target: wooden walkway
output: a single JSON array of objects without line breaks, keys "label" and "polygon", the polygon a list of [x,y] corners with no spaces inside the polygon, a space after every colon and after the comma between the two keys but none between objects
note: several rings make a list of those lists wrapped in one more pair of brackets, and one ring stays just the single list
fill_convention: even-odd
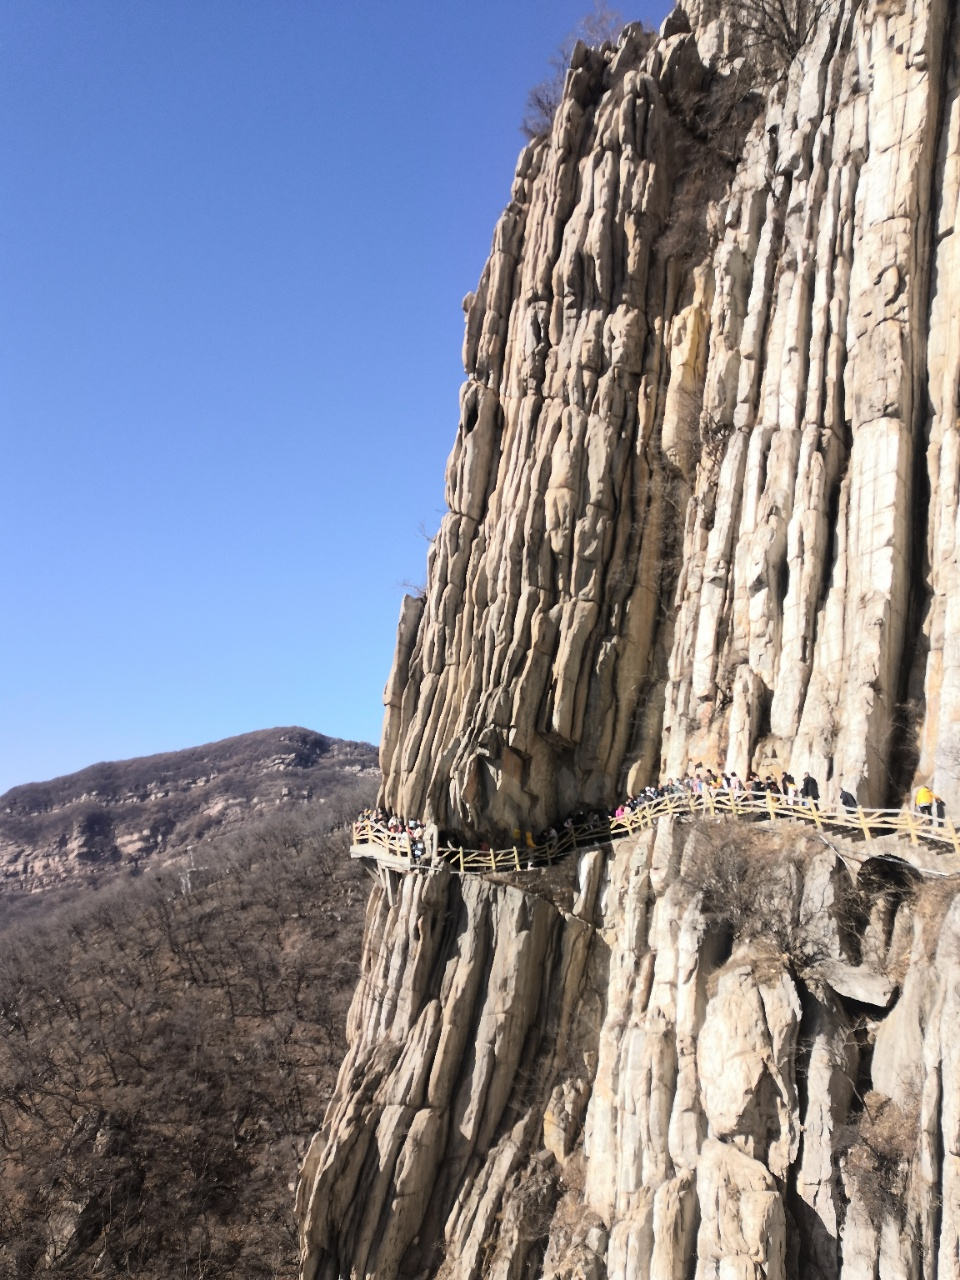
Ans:
[{"label": "wooden walkway", "polygon": [[721,790],[697,794],[685,792],[661,796],[619,817],[606,820],[597,817],[571,827],[564,827],[556,840],[545,844],[522,843],[509,848],[482,850],[448,846],[438,848],[436,864],[413,856],[408,835],[390,833],[378,824],[365,819],[354,824],[351,857],[374,860],[381,866],[395,871],[430,870],[442,861],[463,874],[530,870],[555,863],[571,853],[595,848],[600,844],[636,834],[666,816],[714,818],[728,815],[735,818],[802,821],[821,831],[860,836],[867,842],[890,836],[905,836],[913,846],[935,846],[938,852],[960,854],[960,838],[949,817],[939,826],[932,819],[905,809],[825,809],[807,801],[767,792],[759,795]]}]

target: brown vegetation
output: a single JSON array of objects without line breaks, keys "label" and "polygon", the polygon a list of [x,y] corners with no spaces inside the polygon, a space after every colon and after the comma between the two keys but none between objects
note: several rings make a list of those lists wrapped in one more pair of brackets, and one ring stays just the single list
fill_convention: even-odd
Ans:
[{"label": "brown vegetation", "polygon": [[[764,104],[752,65],[733,70],[705,72],[702,79],[681,80],[667,95],[667,101],[677,126],[674,144],[677,179],[670,215],[658,246],[662,254],[694,264],[703,261],[714,248],[719,228],[711,223],[711,207],[725,197],[742,157],[748,134]],[[729,427],[716,425],[729,435]]]},{"label": "brown vegetation", "polygon": [[728,7],[735,19],[734,36],[760,77],[770,80],[781,79],[793,60],[822,24],[831,20],[837,9],[836,0],[730,0]]},{"label": "brown vegetation", "polygon": [[11,1278],[137,1275],[145,1280],[173,1277],[292,1277],[297,1273],[291,1185],[306,1140],[319,1124],[343,1054],[345,1016],[356,978],[367,884],[346,855],[346,833],[322,833],[316,812],[311,820],[280,816],[219,849],[204,864],[205,887],[185,893],[180,877],[165,872],[121,881],[26,928],[11,927],[0,941],[0,1273]]},{"label": "brown vegetation", "polygon": [[902,1216],[911,1162],[916,1151],[919,1133],[919,1097],[912,1097],[905,1106],[875,1091],[869,1091],[863,1099],[863,1109],[852,1118],[841,1132],[839,1146],[844,1155],[844,1173],[847,1180],[854,1186],[870,1220],[878,1229],[888,1217],[896,1221]]},{"label": "brown vegetation", "polygon": [[[765,832],[762,837],[734,820],[701,826],[697,843],[685,857],[681,880],[688,896],[700,895],[702,914],[720,931],[728,934],[733,944],[761,944],[761,950],[771,948],[800,975],[829,957],[820,920],[802,920],[794,908],[803,882],[805,863],[816,846],[793,831],[784,840]],[[854,937],[864,921],[865,904],[851,879],[844,874],[834,877],[831,913],[841,932]]]}]

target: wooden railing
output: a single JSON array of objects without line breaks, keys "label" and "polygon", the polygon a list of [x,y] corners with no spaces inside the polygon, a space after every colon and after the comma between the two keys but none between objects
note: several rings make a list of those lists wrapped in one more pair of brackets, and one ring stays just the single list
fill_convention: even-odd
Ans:
[{"label": "wooden railing", "polygon": [[[869,841],[889,835],[905,835],[915,847],[922,841],[945,846],[960,856],[960,838],[949,817],[940,822],[906,809],[825,809],[807,800],[767,792],[760,794],[719,790],[701,793],[668,793],[614,818],[604,819],[598,816],[561,830],[556,840],[539,844],[520,843],[510,848],[483,850],[448,845],[438,848],[437,857],[462,872],[523,871],[551,864],[575,851],[595,848],[598,844],[633,835],[666,816],[759,818],[808,822],[820,830],[847,830]],[[353,825],[353,849],[357,856],[364,856],[367,846],[407,866],[418,866],[408,834],[392,833],[378,823],[364,819]]]}]

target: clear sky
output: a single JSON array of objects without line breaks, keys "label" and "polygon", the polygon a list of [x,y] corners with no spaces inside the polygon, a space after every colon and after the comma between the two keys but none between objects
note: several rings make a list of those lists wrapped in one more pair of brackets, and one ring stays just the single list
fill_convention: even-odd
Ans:
[{"label": "clear sky", "polygon": [[[511,182],[526,93],[587,7],[585,0],[5,0],[0,10],[0,527],[5,605],[0,633],[0,789],[72,771],[96,761],[176,749],[255,729],[297,723],[342,737],[377,740],[403,582],[424,579],[426,543],[442,516],[443,467],[456,430],[463,295],[475,286]],[[638,0],[623,15],[659,24],[670,3]]]}]

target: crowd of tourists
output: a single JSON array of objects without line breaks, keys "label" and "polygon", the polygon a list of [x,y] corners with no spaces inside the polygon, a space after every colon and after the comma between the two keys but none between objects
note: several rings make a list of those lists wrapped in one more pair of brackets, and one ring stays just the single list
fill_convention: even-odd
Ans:
[{"label": "crowd of tourists", "polygon": [[662,786],[645,789],[655,797],[675,793],[706,794],[723,791],[733,794],[748,794],[759,796],[769,793],[786,797],[792,800],[803,800],[815,803],[820,799],[819,784],[809,773],[805,773],[799,785],[789,772],[783,772],[778,779],[770,772],[761,778],[759,773],[750,770],[745,779],[741,779],[735,771],[719,772],[698,763],[692,767],[684,777],[677,780],[669,779]]},{"label": "crowd of tourists", "polygon": [[358,824],[365,824],[377,830],[378,834],[383,834],[396,839],[401,848],[405,847],[414,858],[418,860],[426,854],[426,825],[417,819],[409,821],[395,815],[389,814],[380,808],[364,809],[358,817]]},{"label": "crowd of tourists", "polygon": [[[514,846],[519,850],[550,850],[571,844],[571,839],[609,832],[610,821],[622,820],[656,800],[672,795],[717,796],[720,792],[756,800],[769,794],[800,806],[818,808],[820,801],[819,783],[808,771],[799,782],[788,772],[760,774],[751,770],[743,780],[733,771],[718,771],[698,763],[690,768],[684,777],[645,787],[609,811],[582,809],[568,816],[559,827],[551,826],[539,833],[517,829],[513,833]],[[367,825],[379,834],[394,838],[401,851],[405,851],[417,861],[425,857],[427,849],[427,826],[419,820],[407,820],[378,808],[363,810],[357,822]],[[917,811],[935,827],[943,825],[946,815],[944,801],[927,786],[921,786],[914,797]],[[858,800],[843,787],[839,792],[841,805],[849,812],[857,812]],[[455,848],[461,843],[459,839],[433,829],[438,847]],[[490,852],[491,845],[482,840],[478,845],[479,851]]]}]

